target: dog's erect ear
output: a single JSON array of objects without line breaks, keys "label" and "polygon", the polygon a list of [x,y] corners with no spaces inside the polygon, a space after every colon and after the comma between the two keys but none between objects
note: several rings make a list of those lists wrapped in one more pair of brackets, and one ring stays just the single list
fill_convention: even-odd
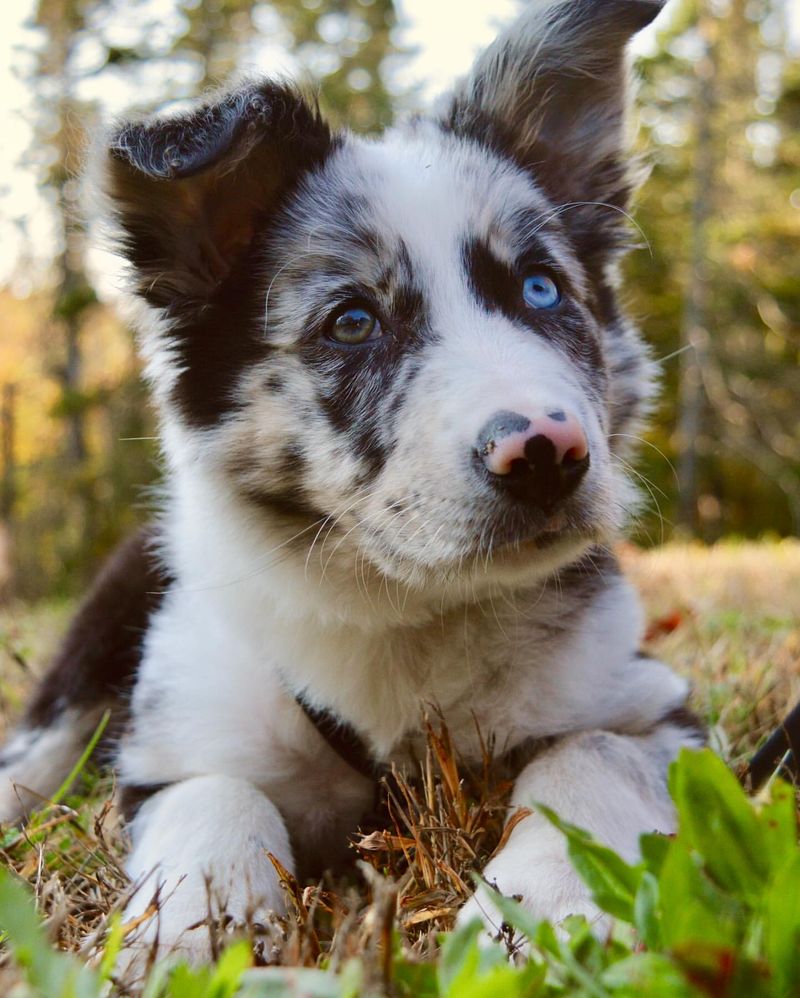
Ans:
[{"label": "dog's erect ear", "polygon": [[623,208],[631,195],[625,152],[625,119],[627,103],[627,71],[626,46],[633,35],[653,20],[663,5],[663,0],[528,0],[523,13],[478,59],[472,71],[446,105],[445,124],[455,132],[499,147],[532,172],[556,204],[602,200]]},{"label": "dog's erect ear", "polygon": [[322,161],[333,143],[330,132],[315,109],[287,85],[259,81],[229,92],[186,113],[126,124],[113,133],[104,153],[104,186],[122,236],[122,250],[133,268],[136,291],[152,305],[174,310],[203,306],[228,275],[237,259],[251,243],[257,228],[297,178]]}]

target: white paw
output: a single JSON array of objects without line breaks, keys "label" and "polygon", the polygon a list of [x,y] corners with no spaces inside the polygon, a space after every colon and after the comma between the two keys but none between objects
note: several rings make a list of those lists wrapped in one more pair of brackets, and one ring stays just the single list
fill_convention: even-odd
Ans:
[{"label": "white paw", "polygon": [[279,813],[267,798],[244,780],[222,776],[195,777],[162,790],[142,806],[133,823],[134,848],[127,865],[136,889],[126,909],[125,920],[130,929],[126,939],[126,951],[118,969],[141,976],[150,963],[171,954],[194,963],[209,962],[228,941],[220,938],[219,924],[228,927],[261,925],[275,928],[275,915],[285,912],[284,891],[269,856],[273,853],[285,869],[292,872],[292,859],[287,830]]},{"label": "white paw", "polygon": [[141,983],[154,962],[170,958],[170,962],[184,961],[193,964],[209,963],[239,934],[253,938],[266,960],[282,942],[284,930],[279,918],[286,912],[282,893],[278,891],[267,898],[257,899],[243,891],[227,900],[215,895],[212,888],[205,883],[190,883],[187,878],[171,890],[165,885],[154,904],[150,891],[140,899],[135,896],[126,909],[125,922],[129,929],[124,948],[117,963],[116,978],[129,986]]},{"label": "white paw", "polygon": [[520,866],[507,862],[509,858],[503,854],[490,863],[484,872],[485,884],[480,885],[458,914],[457,925],[462,926],[474,920],[480,920],[486,928],[482,938],[505,943],[514,956],[524,954],[528,948],[520,933],[509,926],[497,903],[498,894],[519,902],[524,910],[536,921],[547,920],[557,928],[571,915],[584,915],[596,934],[601,935],[608,931],[609,925],[608,917],[600,911],[590,898],[588,890],[567,859],[561,856],[539,857]]}]

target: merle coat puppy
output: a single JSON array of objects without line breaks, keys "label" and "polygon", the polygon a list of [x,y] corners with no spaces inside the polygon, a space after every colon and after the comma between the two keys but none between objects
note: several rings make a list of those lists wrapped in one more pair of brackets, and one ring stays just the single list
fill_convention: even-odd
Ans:
[{"label": "merle coat puppy", "polygon": [[[122,704],[116,763],[133,836],[128,872],[141,885],[127,912],[135,917],[160,887],[161,912],[143,936],[202,955],[208,950],[207,904],[235,919],[284,906],[267,850],[292,871],[331,864],[374,797],[369,765],[406,762],[422,746],[421,704],[436,704],[466,759],[481,756],[476,727],[521,759],[510,806],[543,802],[631,858],[640,833],[673,828],[665,771],[680,746],[701,740],[685,711],[686,682],[640,653],[642,611],[608,549],[636,500],[624,458],[651,390],[649,355],[617,304],[617,264],[627,240],[626,211],[632,186],[626,142],[627,43],[661,8],[655,0],[532,0],[435,112],[370,139],[332,131],[313,106],[283,82],[248,82],[181,115],[126,123],[109,135],[101,158],[102,192],[130,272],[130,298],[161,423],[168,497],[157,531],[158,568],[136,538],[106,572],[4,756],[3,813],[13,818],[34,799],[11,781],[46,795],[56,786],[107,702]],[[535,812],[520,822],[483,876],[543,917],[593,911],[557,832]],[[490,895],[473,898],[464,914],[498,922]]]}]

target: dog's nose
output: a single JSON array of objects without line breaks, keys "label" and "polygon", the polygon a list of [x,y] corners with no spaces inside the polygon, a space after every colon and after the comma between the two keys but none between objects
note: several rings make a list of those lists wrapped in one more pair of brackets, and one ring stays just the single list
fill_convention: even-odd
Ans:
[{"label": "dog's nose", "polygon": [[498,411],[485,423],[478,435],[477,450],[493,484],[520,499],[548,509],[573,492],[589,468],[589,448],[583,429],[575,416],[563,410],[555,409],[542,415],[530,417],[511,411]]}]

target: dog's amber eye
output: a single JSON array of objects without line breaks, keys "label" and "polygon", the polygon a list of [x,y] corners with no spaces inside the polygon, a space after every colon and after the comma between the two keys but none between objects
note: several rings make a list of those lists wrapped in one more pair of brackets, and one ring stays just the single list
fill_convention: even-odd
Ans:
[{"label": "dog's amber eye", "polygon": [[536,309],[550,309],[556,307],[561,301],[561,293],[555,281],[545,273],[538,273],[527,277],[523,284],[523,296],[526,303]]},{"label": "dog's amber eye", "polygon": [[352,307],[340,314],[333,322],[330,328],[330,337],[337,342],[348,345],[359,345],[378,338],[383,334],[380,323],[376,317],[364,308]]}]

